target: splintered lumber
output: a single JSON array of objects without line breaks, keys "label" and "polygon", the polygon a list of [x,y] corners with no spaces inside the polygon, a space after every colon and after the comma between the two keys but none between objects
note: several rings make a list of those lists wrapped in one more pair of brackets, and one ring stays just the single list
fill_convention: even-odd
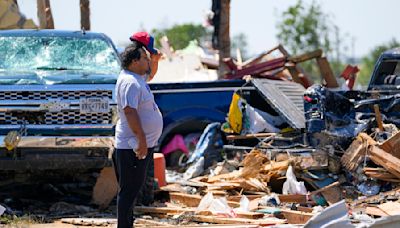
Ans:
[{"label": "splintered lumber", "polygon": [[209,190],[228,190],[237,189],[241,187],[240,183],[230,182],[216,182],[212,184],[211,184],[206,188]]},{"label": "splintered lumber", "polygon": [[274,162],[271,161],[271,162],[263,166],[265,167],[261,168],[264,170],[262,171],[270,171],[268,172],[277,171],[286,171],[291,161],[287,160],[286,161]]},{"label": "splintered lumber", "polygon": [[356,171],[357,167],[363,162],[368,152],[368,147],[371,145],[375,145],[376,141],[374,140],[368,135],[364,133],[360,133],[356,138],[351,144],[344,154],[341,159],[341,163],[345,169],[352,172]]},{"label": "splintered lumber", "polygon": [[321,188],[310,193],[312,195],[314,195],[325,191],[331,188],[339,186],[341,184],[337,181],[335,182],[334,182],[328,185]]},{"label": "splintered lumber", "polygon": [[314,51],[305,53],[297,56],[292,56],[287,59],[290,61],[296,63],[307,61],[314,58],[318,58],[322,56],[322,50],[320,49]]},{"label": "splintered lumber", "polygon": [[366,207],[365,212],[366,214],[375,216],[379,216],[383,217],[384,216],[388,216],[388,214],[380,209],[381,208],[376,207],[372,207],[368,206],[370,207]]},{"label": "splintered lumber", "polygon": [[378,205],[378,208],[385,212],[386,214],[391,215],[399,215],[400,213],[400,203],[396,202],[387,202],[380,205]]},{"label": "splintered lumber", "polygon": [[400,178],[400,159],[395,157],[376,146],[371,146],[369,150],[369,156],[372,161],[377,164],[382,166],[383,167],[389,172],[396,176],[398,178]]},{"label": "splintered lumber", "polygon": [[228,201],[239,202],[241,201],[239,200],[241,200],[243,196],[246,196],[248,199],[249,200],[251,201],[252,200],[261,198],[263,196],[258,195],[238,195],[236,196],[228,196],[227,199]]},{"label": "splintered lumber", "polygon": [[171,192],[169,193],[170,197],[170,200],[173,202],[177,202],[182,204],[188,207],[197,207],[199,204],[202,198],[200,195],[193,195],[181,193]]},{"label": "splintered lumber", "polygon": [[286,221],[284,220],[272,218],[264,219],[255,219],[235,218],[223,218],[221,217],[209,216],[196,215],[192,217],[192,220],[198,222],[203,222],[221,224],[250,224],[265,225],[269,225],[282,224]]},{"label": "splintered lumber", "polygon": [[302,206],[297,206],[297,210],[300,211],[306,212],[310,213],[313,212],[313,208]]},{"label": "splintered lumber", "polygon": [[307,203],[307,197],[306,195],[294,194],[291,194],[287,195],[278,195],[278,197],[281,203]]},{"label": "splintered lumber", "polygon": [[180,185],[175,183],[173,184],[168,184],[164,186],[162,186],[161,185],[160,190],[164,191],[173,192],[185,192],[184,188]]},{"label": "splintered lumber", "polygon": [[223,180],[228,180],[237,178],[241,176],[242,171],[241,170],[238,170],[228,173],[217,175],[213,177],[208,178],[208,183],[212,183],[217,182]]},{"label": "splintered lumber", "polygon": [[330,65],[326,57],[320,57],[318,58],[317,59],[317,64],[319,67],[321,73],[326,83],[326,87],[329,88],[335,88],[339,87],[338,83],[335,76],[334,75]]},{"label": "splintered lumber", "polygon": [[242,162],[243,166],[241,176],[245,178],[257,177],[258,174],[262,171],[262,167],[265,163],[269,161],[268,157],[262,152],[258,150],[253,150],[248,154],[247,154]]},{"label": "splintered lumber", "polygon": [[288,223],[291,224],[304,224],[315,214],[311,213],[291,210],[281,209],[281,212],[287,220]]},{"label": "splintered lumber", "polygon": [[398,158],[400,158],[400,132],[398,132],[380,145],[379,147],[389,153]]},{"label": "splintered lumber", "polygon": [[367,175],[369,177],[385,181],[394,182],[400,182],[400,179],[399,179],[394,175],[388,172],[386,169],[382,168],[377,168],[365,167],[363,170],[366,176]]}]

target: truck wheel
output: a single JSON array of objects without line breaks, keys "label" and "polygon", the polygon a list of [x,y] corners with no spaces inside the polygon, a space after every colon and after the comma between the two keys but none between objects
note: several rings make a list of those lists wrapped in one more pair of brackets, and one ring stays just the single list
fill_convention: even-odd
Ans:
[{"label": "truck wheel", "polygon": [[181,150],[177,150],[172,152],[168,155],[167,161],[168,159],[168,167],[175,168],[177,168],[182,167],[187,160],[188,159],[186,155]]}]

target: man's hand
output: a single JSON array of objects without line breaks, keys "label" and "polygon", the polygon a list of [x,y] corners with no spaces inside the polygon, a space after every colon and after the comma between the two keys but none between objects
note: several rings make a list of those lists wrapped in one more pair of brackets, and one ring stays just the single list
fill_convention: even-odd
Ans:
[{"label": "man's hand", "polygon": [[154,62],[158,62],[160,59],[162,55],[162,54],[161,52],[157,50],[157,53],[153,54],[150,55],[151,60],[150,61]]},{"label": "man's hand", "polygon": [[139,141],[138,150],[137,148],[136,155],[139,160],[140,159],[145,159],[147,155],[148,151],[146,140],[142,141]]}]

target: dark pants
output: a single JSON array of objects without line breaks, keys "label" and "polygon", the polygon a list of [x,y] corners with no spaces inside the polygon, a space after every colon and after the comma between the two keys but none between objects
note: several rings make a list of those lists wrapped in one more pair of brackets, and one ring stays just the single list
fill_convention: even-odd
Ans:
[{"label": "dark pants", "polygon": [[113,159],[114,167],[118,182],[119,186],[119,190],[117,198],[117,208],[118,228],[132,228],[134,220],[133,215],[133,211],[134,203],[139,192],[146,178],[146,170],[150,161],[153,159],[153,148],[149,148],[147,153],[146,159],[140,160],[137,158],[135,153],[130,149],[116,149],[113,154]]}]

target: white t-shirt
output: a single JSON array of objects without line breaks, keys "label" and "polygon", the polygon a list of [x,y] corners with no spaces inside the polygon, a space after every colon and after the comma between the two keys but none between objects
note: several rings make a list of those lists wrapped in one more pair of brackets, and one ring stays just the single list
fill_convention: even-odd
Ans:
[{"label": "white t-shirt", "polygon": [[115,139],[115,147],[118,149],[136,149],[137,143],[137,139],[133,132],[129,126],[125,115],[123,109],[128,106],[137,110],[141,123],[144,132],[146,137],[148,148],[156,146],[158,140],[161,135],[163,126],[163,122],[161,113],[157,105],[154,100],[154,97],[143,77],[127,70],[122,70],[119,75],[115,89],[119,119],[116,126]]}]

